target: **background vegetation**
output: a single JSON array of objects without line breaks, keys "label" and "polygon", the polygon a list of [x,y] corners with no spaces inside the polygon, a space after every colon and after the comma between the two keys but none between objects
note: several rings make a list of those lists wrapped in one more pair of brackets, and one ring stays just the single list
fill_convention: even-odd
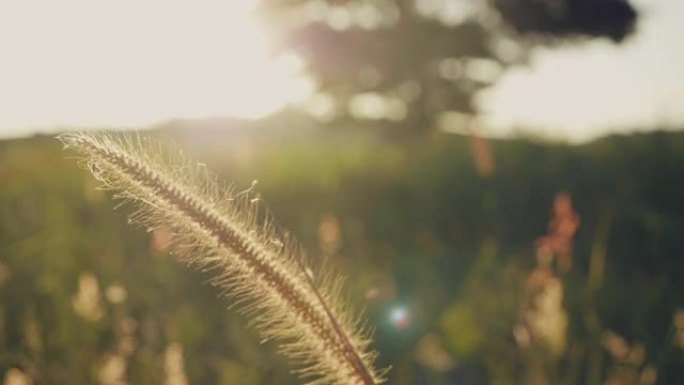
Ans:
[{"label": "background vegetation", "polygon": [[[437,1],[292,1],[262,1],[262,14],[280,34],[282,47],[300,53],[318,86],[308,116],[290,110],[260,121],[212,120],[168,123],[149,132],[171,140],[240,188],[248,188],[253,180],[280,224],[299,238],[314,258],[324,258],[349,277],[350,300],[367,309],[382,367],[392,365],[389,384],[683,384],[684,376],[684,134],[660,132],[607,137],[579,146],[524,137],[496,141],[479,136],[476,124],[478,91],[494,83],[508,68],[525,63],[534,48],[604,38],[619,43],[634,33],[638,14],[628,2],[616,0],[504,0],[461,2]],[[296,384],[287,364],[259,344],[255,336],[206,282],[207,277],[178,265],[164,250],[164,233],[147,233],[126,225],[126,209],[114,211],[110,200],[51,137],[0,141],[0,375],[5,385],[46,384]]]},{"label": "background vegetation", "polygon": [[[660,133],[605,138],[582,146],[540,143],[528,140],[490,141],[441,133],[408,143],[393,144],[369,135],[299,130],[280,131],[268,122],[248,130],[199,128],[189,136],[181,127],[159,129],[157,135],[171,136],[223,176],[246,188],[255,177],[266,202],[282,225],[292,231],[316,258],[326,256],[350,278],[351,298],[367,308],[383,363],[393,365],[391,384],[529,383],[530,372],[538,371],[555,383],[602,383],[608,377],[633,377],[632,384],[656,370],[658,383],[675,384],[682,380],[682,316],[684,269],[682,263],[684,134]],[[184,383],[171,381],[236,384],[294,383],[285,364],[257,343],[254,336],[203,281],[207,278],[182,268],[163,252],[163,234],[149,234],[126,225],[125,210],[112,211],[112,203],[60,148],[53,138],[38,137],[1,143],[0,179],[7,182],[0,191],[0,286],[0,366],[20,368],[37,383]],[[581,224],[572,238],[572,267],[558,274],[565,295],[558,309],[567,314],[566,342],[556,349],[538,336],[525,343],[515,337],[526,311],[528,279],[536,269],[540,236],[547,234],[554,198],[560,191],[570,195]],[[597,257],[605,267],[596,272]],[[548,323],[557,319],[545,312]]]}]

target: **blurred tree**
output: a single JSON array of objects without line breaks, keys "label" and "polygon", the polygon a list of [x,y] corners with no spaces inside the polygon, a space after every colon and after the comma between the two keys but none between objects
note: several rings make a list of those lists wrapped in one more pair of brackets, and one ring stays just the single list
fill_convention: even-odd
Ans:
[{"label": "blurred tree", "polygon": [[589,37],[607,37],[619,43],[632,32],[637,15],[636,11],[627,0],[492,0],[493,5],[500,13],[504,21],[520,32],[527,33],[547,34],[562,37],[582,35]]},{"label": "blurred tree", "polygon": [[269,23],[281,32],[283,47],[294,51],[303,58],[319,87],[309,106],[312,113],[323,121],[372,121],[374,126],[388,126],[408,132],[426,132],[441,124],[453,124],[455,120],[476,112],[474,97],[479,90],[494,83],[508,66],[525,62],[532,47],[560,43],[572,40],[605,37],[619,43],[632,32],[637,16],[635,9],[625,0],[351,0],[271,1],[263,0],[263,12]]}]

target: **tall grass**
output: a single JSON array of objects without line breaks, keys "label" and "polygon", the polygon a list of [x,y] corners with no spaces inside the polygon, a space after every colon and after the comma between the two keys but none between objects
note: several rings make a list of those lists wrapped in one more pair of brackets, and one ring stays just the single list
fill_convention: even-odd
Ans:
[{"label": "tall grass", "polygon": [[372,368],[376,353],[368,349],[370,333],[367,326],[339,299],[343,281],[335,274],[325,269],[314,272],[306,259],[302,247],[293,239],[278,229],[268,215],[259,216],[255,197],[251,190],[236,192],[222,184],[201,164],[187,160],[179,150],[165,150],[157,143],[147,138],[120,135],[73,133],[59,136],[65,147],[74,149],[83,155],[83,163],[102,184],[104,188],[115,191],[115,197],[132,204],[136,209],[131,216],[131,221],[152,230],[163,230],[171,234],[170,250],[182,261],[198,269],[214,272],[212,283],[232,298],[232,304],[249,319],[249,324],[256,328],[264,341],[273,339],[279,341],[279,351],[297,364],[296,372],[309,384],[372,385],[382,382],[382,373]]}]

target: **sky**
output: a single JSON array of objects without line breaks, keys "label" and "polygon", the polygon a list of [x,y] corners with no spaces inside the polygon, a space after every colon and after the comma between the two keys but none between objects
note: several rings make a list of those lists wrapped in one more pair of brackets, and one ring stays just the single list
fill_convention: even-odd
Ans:
[{"label": "sky", "polygon": [[[0,138],[50,131],[54,127],[121,126],[146,126],[175,118],[197,118],[215,116],[259,117],[277,110],[287,104],[305,101],[314,85],[305,75],[301,61],[294,55],[272,56],[272,37],[252,14],[256,0],[205,0],[185,1],[163,0],[0,0]],[[530,66],[510,69],[495,86],[478,96],[487,131],[505,135],[525,126],[528,132],[575,141],[583,141],[611,132],[659,127],[684,127],[684,46],[681,42],[684,26],[678,19],[684,12],[684,2],[680,0],[637,0],[636,4],[642,12],[638,33],[623,45],[616,45],[603,41],[535,51]]]},{"label": "sky", "polygon": [[221,0],[175,1],[171,0],[0,0],[0,136],[15,136],[52,126],[145,126],[173,118],[198,118],[216,116],[258,117],[275,110],[285,103],[304,99],[311,91],[311,83],[302,77],[302,63],[293,55],[272,56],[269,36],[252,16],[255,1]]},{"label": "sky", "polygon": [[538,49],[533,55],[530,66],[510,69],[498,83],[479,98],[480,106],[486,111],[485,120],[491,132],[506,133],[517,127],[526,127],[528,131],[544,136],[558,136],[571,141],[583,141],[612,132],[626,132],[659,128],[684,128],[684,25],[681,18],[684,13],[684,0],[638,0],[633,2],[641,12],[637,33],[623,44],[618,45],[602,40],[555,49]]}]

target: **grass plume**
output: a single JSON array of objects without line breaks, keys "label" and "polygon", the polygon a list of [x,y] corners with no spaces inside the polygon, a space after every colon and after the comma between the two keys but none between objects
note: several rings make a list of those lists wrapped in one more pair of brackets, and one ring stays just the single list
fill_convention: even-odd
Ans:
[{"label": "grass plume", "polygon": [[83,162],[104,187],[117,192],[116,197],[132,203],[137,210],[131,215],[132,221],[151,229],[163,229],[172,234],[171,249],[181,260],[201,270],[210,270],[215,274],[212,283],[229,296],[260,334],[263,341],[274,339],[279,341],[279,351],[298,365],[297,373],[311,385],[328,384],[343,385],[373,385],[382,382],[381,373],[372,368],[375,353],[368,350],[370,333],[359,317],[355,317],[341,301],[342,280],[329,272],[321,271],[315,275],[306,263],[303,250],[296,241],[277,229],[270,217],[260,219],[251,189],[238,193],[220,184],[216,177],[201,164],[188,161],[179,151],[165,151],[151,139],[134,136],[99,134],[71,133],[58,137],[69,148],[73,148],[84,156]]}]

